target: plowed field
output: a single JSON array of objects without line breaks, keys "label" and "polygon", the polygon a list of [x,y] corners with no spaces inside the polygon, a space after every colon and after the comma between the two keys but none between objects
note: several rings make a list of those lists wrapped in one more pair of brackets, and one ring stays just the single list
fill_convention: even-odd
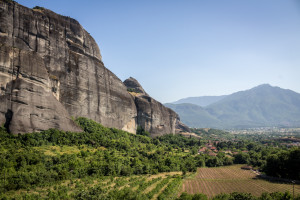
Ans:
[{"label": "plowed field", "polygon": [[[235,165],[231,166],[212,168],[199,168],[195,177],[190,179],[186,179],[183,184],[182,188],[182,192],[193,193],[203,193],[211,197],[221,193],[243,192],[250,193],[257,196],[264,192],[274,192],[279,191],[284,192],[289,190],[292,195],[293,189],[292,184],[276,183],[260,179],[257,179],[257,175],[253,171],[249,170],[242,170],[240,165]],[[300,194],[300,185],[295,185],[295,194]]]}]

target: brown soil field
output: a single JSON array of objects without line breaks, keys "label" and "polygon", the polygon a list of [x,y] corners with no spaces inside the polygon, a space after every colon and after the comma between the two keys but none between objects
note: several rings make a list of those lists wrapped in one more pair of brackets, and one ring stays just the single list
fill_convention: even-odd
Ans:
[{"label": "brown soil field", "polygon": [[[292,184],[282,183],[277,183],[271,182],[257,178],[257,176],[253,171],[249,170],[242,170],[240,165],[235,165],[231,166],[211,168],[198,168],[196,175],[192,178],[189,178],[184,181],[181,192],[185,192],[193,194],[198,193],[205,193],[208,197],[212,197],[218,194],[223,193],[242,192],[251,193],[256,196],[260,196],[264,192],[269,192],[269,193],[278,191],[282,192],[289,191],[292,195],[293,191],[293,187]],[[300,185],[294,185],[295,195],[300,194]]]}]

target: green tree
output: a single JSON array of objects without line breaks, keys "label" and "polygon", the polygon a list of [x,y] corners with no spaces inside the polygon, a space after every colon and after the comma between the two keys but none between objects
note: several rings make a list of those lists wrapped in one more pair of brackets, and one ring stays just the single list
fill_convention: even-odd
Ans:
[{"label": "green tree", "polygon": [[140,126],[138,126],[136,132],[137,135],[149,136],[148,137],[150,136],[150,133],[146,131]]}]

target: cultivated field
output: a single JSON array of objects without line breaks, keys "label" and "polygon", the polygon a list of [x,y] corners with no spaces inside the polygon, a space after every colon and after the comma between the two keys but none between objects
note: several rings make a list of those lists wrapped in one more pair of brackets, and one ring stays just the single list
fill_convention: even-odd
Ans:
[{"label": "cultivated field", "polygon": [[[251,193],[257,196],[264,192],[274,192],[279,191],[283,192],[288,191],[292,194],[293,190],[293,186],[290,184],[274,183],[259,179],[256,178],[256,174],[249,170],[244,170],[240,169],[241,165],[235,165],[231,166],[212,168],[198,168],[197,174],[192,178],[186,179],[183,184],[182,188],[182,192],[193,193],[203,193],[210,197],[214,196],[218,194],[223,193],[242,192]],[[300,193],[300,185],[295,185],[295,195]]]},{"label": "cultivated field", "polygon": [[[145,195],[149,199],[153,200],[160,199],[175,199],[177,195],[180,190],[182,182],[181,172],[169,172],[167,173],[162,173],[154,175],[145,175],[126,177],[102,177],[101,179],[95,178],[75,179],[66,181],[54,186],[46,187],[38,187],[34,189],[30,190],[24,190],[10,191],[6,193],[9,198],[14,199],[14,198],[19,199],[47,199],[51,196],[56,196],[60,193],[63,193],[65,197],[64,199],[86,199],[88,196],[81,196],[86,193],[81,193],[80,196],[76,196],[77,192],[86,191],[87,194],[89,190],[97,189],[101,188],[103,191],[103,195],[113,192],[117,190],[121,190],[127,187],[132,191],[136,193],[141,195]],[[71,195],[75,195],[75,197]]]}]

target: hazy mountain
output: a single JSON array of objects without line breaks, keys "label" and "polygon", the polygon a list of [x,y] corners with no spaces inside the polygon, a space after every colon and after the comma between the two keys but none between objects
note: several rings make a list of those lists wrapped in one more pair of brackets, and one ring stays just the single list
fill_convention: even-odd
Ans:
[{"label": "hazy mountain", "polygon": [[197,105],[185,103],[181,104],[174,104],[168,103],[164,105],[172,109],[179,114],[181,121],[191,127],[203,127],[201,128],[219,127],[222,125],[220,120],[210,114],[203,108]]},{"label": "hazy mountain", "polygon": [[206,96],[194,97],[190,97],[184,98],[174,102],[171,103],[174,104],[180,104],[184,103],[193,104],[203,107],[207,106],[220,100],[221,100],[227,96],[228,95],[223,95],[221,96]]},{"label": "hazy mountain", "polygon": [[167,106],[175,110],[180,116],[183,122],[190,126],[197,127],[206,127],[210,125],[215,128],[246,128],[253,127],[276,126],[285,126],[289,127],[300,126],[300,94],[290,90],[273,87],[267,84],[264,84],[248,90],[231,94],[218,101],[203,108],[195,105],[187,104],[177,104],[176,106],[167,104]]}]

